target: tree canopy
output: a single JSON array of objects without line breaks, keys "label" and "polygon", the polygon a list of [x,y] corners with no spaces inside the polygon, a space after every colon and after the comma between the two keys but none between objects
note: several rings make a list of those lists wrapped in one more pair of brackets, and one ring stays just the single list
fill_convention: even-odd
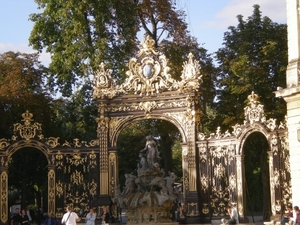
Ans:
[{"label": "tree canopy", "polygon": [[130,58],[137,49],[137,36],[138,32],[143,32],[141,28],[156,41],[157,47],[159,40],[171,40],[175,43],[183,42],[188,35],[187,26],[184,20],[184,12],[175,8],[174,3],[170,0],[146,0],[142,1],[134,0],[114,0],[98,1],[100,0],[70,1],[66,2],[54,0],[35,0],[40,9],[45,9],[40,13],[31,14],[30,20],[34,22],[34,26],[30,36],[29,41],[33,48],[40,51],[45,50],[51,53],[51,61],[49,68],[52,73],[48,81],[53,89],[57,88],[61,91],[63,95],[68,96],[72,93],[72,89],[77,85],[81,85],[82,80],[87,79],[99,66],[101,62],[105,62],[112,71],[116,80],[120,79],[124,76],[126,64]]},{"label": "tree canopy", "polygon": [[219,68],[217,87],[217,121],[225,127],[229,127],[238,123],[242,123],[244,118],[243,114],[246,104],[247,96],[253,91],[260,96],[260,101],[265,107],[266,116],[276,118],[282,121],[286,113],[284,99],[275,98],[275,95],[271,92],[276,90],[278,86],[285,86],[285,74],[287,62],[287,28],[285,24],[279,24],[274,22],[268,17],[262,17],[259,5],[254,5],[253,13],[245,22],[242,15],[237,15],[238,23],[236,27],[230,26],[224,36],[223,47],[216,52],[216,59],[219,64]]},{"label": "tree canopy", "polygon": [[53,132],[51,122],[55,118],[50,108],[52,99],[47,89],[44,84],[44,80],[48,73],[47,68],[42,65],[40,61],[38,61],[38,54],[29,54],[17,52],[7,52],[0,55],[0,133],[1,137],[11,138],[12,132],[12,127],[13,123],[18,122],[22,119],[21,115],[27,110],[34,111],[35,120],[43,123],[47,127],[46,134]]}]

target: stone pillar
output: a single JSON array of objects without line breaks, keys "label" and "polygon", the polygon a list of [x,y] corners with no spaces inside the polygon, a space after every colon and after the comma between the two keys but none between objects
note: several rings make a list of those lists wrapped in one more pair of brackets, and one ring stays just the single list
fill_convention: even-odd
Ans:
[{"label": "stone pillar", "polygon": [[248,222],[248,217],[247,219],[245,214],[246,206],[246,199],[245,176],[244,159],[244,155],[236,155],[236,179],[237,185],[236,183],[237,189],[237,210],[240,218],[240,222]]},{"label": "stone pillar", "polygon": [[269,161],[269,168],[270,190],[270,196],[271,206],[272,216],[275,216],[276,214],[276,210],[275,205],[276,201],[275,194],[275,189],[274,174],[273,153],[272,151],[268,151]]},{"label": "stone pillar", "polygon": [[299,76],[300,54],[300,25],[299,18],[300,20],[299,13],[299,0],[286,0],[287,18],[288,40],[288,64],[286,76],[287,87],[298,86],[299,84]]},{"label": "stone pillar", "polygon": [[291,181],[292,187],[292,193],[293,205],[297,205],[300,206],[300,191],[299,187],[300,183],[300,175],[299,177],[300,169],[300,139],[297,135],[300,129],[300,89],[299,85],[300,55],[300,19],[299,10],[300,0],[286,0],[287,15],[288,37],[288,65],[286,75],[287,84],[287,88],[280,90],[275,92],[276,97],[283,97],[287,104],[287,118],[288,138],[290,154]]}]

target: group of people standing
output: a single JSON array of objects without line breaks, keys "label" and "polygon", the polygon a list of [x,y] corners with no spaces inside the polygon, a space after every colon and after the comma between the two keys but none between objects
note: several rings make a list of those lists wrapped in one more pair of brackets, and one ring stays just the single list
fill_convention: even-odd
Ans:
[{"label": "group of people standing", "polygon": [[[72,212],[71,206],[69,206],[67,207],[67,211],[63,216],[63,217],[61,221],[61,224],[66,225],[74,225],[81,220],[77,214],[78,213]],[[88,212],[85,219],[86,221],[86,225],[95,225],[96,215],[93,208],[90,208],[89,214]],[[105,224],[109,223],[110,219],[110,215],[106,207],[102,207],[102,211],[100,216],[102,225],[103,224]],[[46,223],[45,225],[47,225]]]},{"label": "group of people standing", "polygon": [[15,212],[12,216],[11,221],[11,225],[29,225],[32,221],[31,214],[30,216],[29,210],[24,210],[24,209],[20,211],[18,207],[17,209],[16,207]]},{"label": "group of people standing", "polygon": [[[290,225],[300,225],[300,211],[298,206],[293,206],[295,207],[289,206],[288,207],[288,211],[286,215],[281,219],[280,224],[282,225],[286,225],[287,222]],[[226,207],[227,211],[230,217],[229,220],[223,219],[221,220],[223,224],[239,224],[238,215],[237,211],[229,205],[227,206]]]},{"label": "group of people standing", "polygon": [[[32,223],[32,218],[29,212],[29,210],[21,210],[21,213],[19,208],[16,208],[14,213],[11,218],[11,225],[31,225]],[[74,225],[81,220],[77,214],[77,213],[73,212],[71,206],[67,206],[66,211],[67,211],[63,216],[61,221],[60,221],[62,225]],[[55,217],[53,213],[49,213],[47,217],[43,220],[43,225],[58,225],[58,221]],[[89,212],[86,216],[86,225],[95,225],[96,215],[92,207]],[[102,207],[102,211],[100,216],[102,224],[106,224],[109,223],[110,219],[110,215],[106,207]]]},{"label": "group of people standing", "polygon": [[[33,224],[33,219],[28,206],[27,208],[26,206],[26,211],[25,209],[21,210],[21,213],[19,208],[16,208],[15,211],[12,215],[11,220],[11,225],[29,225]],[[38,209],[35,218],[36,216],[35,221],[37,225],[41,225],[42,223],[45,225],[57,225],[57,221],[55,218],[53,213],[50,213],[47,217],[43,219],[43,217],[42,213],[40,209]]]}]

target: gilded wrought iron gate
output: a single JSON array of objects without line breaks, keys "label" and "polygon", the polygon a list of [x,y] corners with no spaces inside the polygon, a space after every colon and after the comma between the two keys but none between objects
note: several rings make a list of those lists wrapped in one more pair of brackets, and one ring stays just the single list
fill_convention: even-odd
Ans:
[{"label": "gilded wrought iron gate", "polygon": [[90,206],[93,204],[93,200],[100,195],[99,185],[101,185],[99,173],[99,142],[95,140],[89,142],[82,142],[77,139],[72,143],[65,142],[61,146],[58,142],[58,138],[51,137],[46,139],[42,133],[41,123],[32,123],[33,114],[27,111],[22,115],[24,123],[20,123],[14,124],[14,136],[10,139],[0,139],[1,176],[1,183],[0,187],[1,193],[1,222],[4,223],[9,219],[8,204],[8,162],[13,153],[22,148],[28,147],[35,148],[43,152],[47,159],[48,163],[48,208],[43,210],[54,213],[57,218],[62,217],[66,205],[72,205],[74,210],[79,213],[88,211]]},{"label": "gilded wrought iron gate", "polygon": [[48,212],[53,212],[57,217],[61,217],[67,204],[71,204],[78,213],[86,212],[89,206],[111,205],[112,216],[116,216],[116,206],[111,204],[111,198],[116,196],[115,187],[118,183],[118,165],[117,140],[120,133],[124,127],[133,121],[145,119],[162,119],[173,123],[178,129],[182,139],[183,194],[182,203],[186,206],[188,223],[208,222],[212,219],[224,216],[225,212],[225,204],[235,203],[242,221],[246,221],[245,208],[245,194],[244,159],[243,146],[248,136],[254,132],[260,132],[265,136],[270,146],[269,157],[270,187],[272,212],[273,216],[279,215],[286,205],[291,202],[290,175],[288,147],[286,140],[286,125],[281,122],[278,126],[274,119],[265,119],[263,107],[258,100],[258,96],[253,93],[249,96],[249,103],[245,108],[245,123],[235,125],[232,132],[221,133],[219,129],[214,133],[207,136],[199,131],[200,113],[198,90],[201,83],[200,66],[191,53],[184,64],[180,82],[172,79],[170,75],[166,57],[154,49],[154,41],[148,36],[141,44],[141,48],[137,56],[129,61],[129,69],[126,73],[128,77],[123,84],[118,86],[114,84],[109,69],[102,63],[99,70],[95,73],[93,98],[97,101],[99,114],[97,121],[97,139],[89,142],[74,139],[73,143],[58,143],[59,138],[47,138],[42,135],[41,123],[33,123],[33,116],[29,111],[22,115],[24,123],[14,124],[14,136],[10,139],[0,139],[0,171],[1,175],[0,186],[1,202],[0,207],[1,223],[6,223],[9,215],[8,208],[8,161],[14,152],[25,147],[31,147],[42,151],[48,161]]},{"label": "gilded wrought iron gate", "polygon": [[226,131],[225,133],[221,133],[219,128],[208,136],[206,136],[202,133],[198,133],[197,150],[199,157],[199,164],[200,195],[200,213],[203,218],[207,218],[214,217],[218,218],[226,215],[225,205],[230,204],[236,206],[241,220],[245,222],[248,220],[245,214],[246,191],[245,186],[245,168],[243,147],[246,139],[254,132],[258,132],[264,135],[269,145],[268,157],[269,167],[269,176],[272,218],[281,217],[282,213],[287,209],[287,206],[292,204],[291,193],[291,182],[288,146],[286,139],[287,135],[286,123],[281,122],[278,126],[275,119],[266,119],[264,115],[263,105],[259,103],[258,96],[254,93],[248,96],[249,103],[245,108],[245,119],[243,125],[237,124],[235,125],[232,132]]}]

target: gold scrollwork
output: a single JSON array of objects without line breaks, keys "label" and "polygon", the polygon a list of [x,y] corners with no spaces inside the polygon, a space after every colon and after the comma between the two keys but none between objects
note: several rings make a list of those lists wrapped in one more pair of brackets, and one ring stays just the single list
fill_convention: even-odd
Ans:
[{"label": "gold scrollwork", "polygon": [[59,180],[56,184],[55,191],[56,189],[56,196],[58,196],[58,198],[62,197],[63,195],[64,190],[63,187],[63,183]]},{"label": "gold scrollwork", "polygon": [[55,157],[56,161],[55,160],[57,169],[62,169],[63,167],[63,156],[61,152],[59,151],[58,151]]},{"label": "gold scrollwork", "polygon": [[28,140],[35,137],[38,130],[40,132],[42,131],[41,126],[41,124],[36,122],[32,124],[31,123],[33,115],[32,113],[29,113],[28,109],[26,112],[22,114],[23,120],[21,121],[24,121],[24,124],[17,123],[13,125],[14,127],[14,133],[15,135],[18,131],[20,136],[20,137],[25,139]]},{"label": "gold scrollwork", "polygon": [[4,225],[8,218],[8,210],[7,212],[8,206],[8,176],[7,172],[2,172],[1,175],[0,191],[1,193],[1,213],[1,221]]},{"label": "gold scrollwork", "polygon": [[208,190],[208,186],[209,180],[207,176],[203,175],[202,176],[200,180],[201,180],[201,189],[202,189],[204,193]]},{"label": "gold scrollwork", "polygon": [[216,166],[214,170],[214,176],[220,179],[225,176],[225,168],[221,163],[217,165]]},{"label": "gold scrollwork", "polygon": [[0,141],[0,150],[2,150],[6,148],[6,147],[10,145],[9,140],[5,139],[6,138],[1,138]]},{"label": "gold scrollwork", "polygon": [[56,137],[51,137],[46,140],[46,144],[51,148],[54,148],[60,145],[58,141],[59,139],[59,137],[55,138]]},{"label": "gold scrollwork", "polygon": [[79,171],[75,170],[77,171],[75,171],[71,174],[70,179],[72,183],[78,185],[83,183],[84,179],[83,174]]},{"label": "gold scrollwork", "polygon": [[74,166],[83,165],[87,160],[86,156],[82,157],[80,153],[76,153],[72,154],[73,155],[67,157],[66,159],[67,163],[70,163],[70,165],[76,165]]},{"label": "gold scrollwork", "polygon": [[97,193],[97,186],[98,186],[96,182],[93,180],[89,183],[89,194],[93,197],[95,197]]}]

